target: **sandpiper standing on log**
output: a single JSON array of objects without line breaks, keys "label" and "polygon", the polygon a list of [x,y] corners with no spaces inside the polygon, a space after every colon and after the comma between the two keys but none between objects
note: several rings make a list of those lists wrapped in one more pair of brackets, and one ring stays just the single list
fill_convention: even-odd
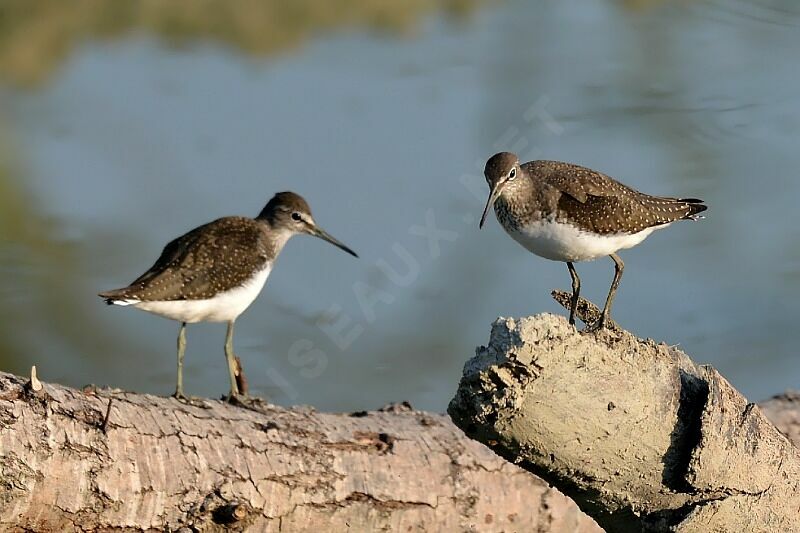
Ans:
[{"label": "sandpiper standing on log", "polygon": [[490,188],[490,194],[479,225],[482,229],[489,210],[493,206],[497,219],[511,237],[532,253],[551,260],[566,262],[572,279],[572,294],[569,322],[574,325],[580,290],[580,281],[573,262],[592,260],[602,256],[610,256],[615,264],[615,274],[601,315],[595,323],[587,325],[585,332],[599,331],[609,321],[611,308],[625,265],[616,252],[637,245],[655,230],[663,228],[678,220],[698,220],[707,208],[700,199],[650,196],[628,187],[601,173],[570,163],[540,160],[521,164],[517,156],[508,152],[494,154],[486,163],[484,174]]},{"label": "sandpiper standing on log", "polygon": [[258,296],[269,275],[275,261],[286,242],[296,234],[309,234],[327,241],[357,258],[357,254],[316,225],[307,202],[300,196],[291,192],[283,192],[275,195],[256,218],[238,217],[225,217],[201,226],[170,242],[152,267],[128,286],[99,294],[110,305],[132,306],[181,323],[178,337],[176,398],[184,399],[182,373],[186,341],[186,323],[209,322],[224,322],[228,324],[225,347],[231,387],[229,401],[240,400],[233,349],[234,321]]}]

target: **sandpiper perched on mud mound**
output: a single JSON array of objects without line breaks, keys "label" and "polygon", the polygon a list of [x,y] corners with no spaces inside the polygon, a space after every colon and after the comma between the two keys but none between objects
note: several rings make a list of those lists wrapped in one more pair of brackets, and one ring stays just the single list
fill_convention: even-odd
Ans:
[{"label": "sandpiper perched on mud mound", "polygon": [[237,384],[233,344],[234,322],[258,296],[271,271],[274,262],[288,240],[296,234],[309,234],[327,241],[356,257],[356,253],[316,225],[307,202],[300,196],[291,192],[283,192],[275,195],[256,218],[238,217],[225,217],[201,226],[170,242],[152,267],[128,286],[99,294],[111,305],[131,306],[181,323],[178,339],[176,398],[186,399],[183,392],[182,372],[186,341],[186,324],[201,322],[224,322],[228,324],[225,348],[231,387],[229,401],[241,400]]},{"label": "sandpiper perched on mud mound", "polygon": [[484,172],[491,191],[480,222],[482,228],[490,208],[494,207],[497,219],[511,237],[532,253],[551,260],[566,262],[572,279],[572,294],[569,322],[573,325],[580,292],[580,281],[573,262],[592,260],[604,256],[610,256],[615,264],[615,274],[602,313],[597,321],[586,326],[585,331],[599,331],[609,319],[611,308],[625,265],[616,252],[639,244],[656,229],[664,228],[679,220],[698,220],[707,207],[700,199],[650,196],[624,185],[601,173],[573,164],[555,161],[538,160],[520,164],[517,155],[501,151],[487,161]]}]

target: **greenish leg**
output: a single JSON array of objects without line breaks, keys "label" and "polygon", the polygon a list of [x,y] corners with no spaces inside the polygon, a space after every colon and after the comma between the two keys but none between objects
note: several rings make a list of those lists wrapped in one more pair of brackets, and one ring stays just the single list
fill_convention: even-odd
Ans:
[{"label": "greenish leg", "polygon": [[605,324],[606,321],[610,319],[611,309],[615,296],[619,286],[624,269],[624,261],[615,253],[610,256],[615,264],[615,274],[601,317],[602,322],[601,326]]},{"label": "greenish leg", "polygon": [[583,331],[588,332],[596,332],[602,329],[610,319],[610,314],[612,305],[621,280],[624,269],[624,263],[620,257],[615,253],[610,255],[615,264],[615,274],[603,309],[599,319],[591,326],[589,326]]},{"label": "greenish leg", "polygon": [[231,388],[229,401],[239,398],[239,392],[236,377],[236,365],[233,347],[234,321],[228,322],[228,326],[225,345],[225,353],[228,366]]},{"label": "greenish leg", "polygon": [[572,297],[570,307],[569,324],[574,326],[577,307],[579,299],[581,282],[572,262],[567,262],[568,269],[570,273],[572,281]]},{"label": "greenish leg", "polygon": [[186,323],[182,322],[180,328],[177,343],[177,377],[176,390],[173,396],[180,399],[185,398],[183,391],[183,381],[182,376],[185,352],[186,344]]}]

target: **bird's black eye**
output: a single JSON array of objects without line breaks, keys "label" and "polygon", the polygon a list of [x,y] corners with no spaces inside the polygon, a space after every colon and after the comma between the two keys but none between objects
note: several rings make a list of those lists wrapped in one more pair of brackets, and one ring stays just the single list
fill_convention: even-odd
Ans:
[{"label": "bird's black eye", "polygon": [[298,221],[302,220],[301,214],[297,212],[293,212],[291,215],[291,218],[296,221]]},{"label": "bird's black eye", "polygon": [[508,179],[513,180],[516,176],[516,168],[512,168],[509,173],[508,175]]}]

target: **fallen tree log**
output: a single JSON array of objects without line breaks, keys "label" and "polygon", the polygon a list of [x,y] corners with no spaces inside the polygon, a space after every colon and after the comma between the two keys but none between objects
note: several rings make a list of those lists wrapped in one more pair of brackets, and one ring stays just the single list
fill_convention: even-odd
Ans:
[{"label": "fallen tree log", "polygon": [[374,412],[327,414],[308,408],[287,409],[266,404],[260,412],[208,400],[203,407],[184,404],[172,399],[108,390],[80,391],[0,373],[0,528],[4,531],[91,531],[112,529],[190,531],[246,530],[251,531],[505,531],[600,532],[600,528],[562,494],[468,438],[443,415],[414,411],[402,404]]},{"label": "fallen tree log", "polygon": [[[500,318],[494,323],[488,347],[479,348],[475,357],[466,364],[460,386],[448,409],[453,421],[469,435],[493,448],[498,454],[547,480],[573,499],[607,531],[710,531],[751,532],[800,531],[800,451],[768,420],[759,407],[746,401],[714,368],[697,365],[676,347],[638,339],[625,331],[605,331],[597,335],[582,335],[562,317],[542,315],[517,320]],[[767,408],[791,425],[784,397]],[[796,426],[783,429],[786,434],[800,435]]]}]

